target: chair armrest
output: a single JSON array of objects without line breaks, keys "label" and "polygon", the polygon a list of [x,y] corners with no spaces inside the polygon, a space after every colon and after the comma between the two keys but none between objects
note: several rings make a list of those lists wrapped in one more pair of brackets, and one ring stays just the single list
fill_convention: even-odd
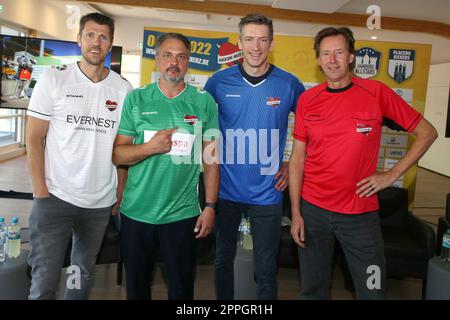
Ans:
[{"label": "chair armrest", "polygon": [[435,245],[436,237],[435,232],[431,226],[430,226],[422,220],[415,216],[409,213],[406,221],[407,225],[407,229],[411,232],[411,236],[423,247],[426,248],[430,258],[434,255],[435,249]]}]

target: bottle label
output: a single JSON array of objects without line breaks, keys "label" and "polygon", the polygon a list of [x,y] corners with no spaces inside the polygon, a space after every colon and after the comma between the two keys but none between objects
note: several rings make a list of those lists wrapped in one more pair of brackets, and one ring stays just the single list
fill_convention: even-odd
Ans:
[{"label": "bottle label", "polygon": [[450,237],[444,236],[442,244],[442,246],[446,248],[450,248]]},{"label": "bottle label", "polygon": [[12,231],[8,231],[8,237],[7,235],[8,240],[16,240],[20,239],[20,232]]}]

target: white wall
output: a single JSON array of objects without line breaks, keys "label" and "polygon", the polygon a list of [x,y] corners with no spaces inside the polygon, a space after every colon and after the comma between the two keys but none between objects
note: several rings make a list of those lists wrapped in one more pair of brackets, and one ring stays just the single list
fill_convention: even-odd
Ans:
[{"label": "white wall", "polygon": [[[78,30],[67,24],[67,20],[71,18],[71,14],[66,12],[64,6],[58,7],[53,6],[44,1],[38,0],[0,0],[0,4],[3,6],[3,10],[0,14],[0,20],[16,25],[20,26],[26,29],[34,29],[38,31],[37,37],[51,37],[63,40],[75,41]],[[84,7],[79,6],[82,10],[81,15],[85,12]]]},{"label": "white wall", "polygon": [[450,63],[444,63],[430,66],[430,70],[428,82],[427,94],[424,117],[434,125],[438,132],[438,138],[419,162],[419,166],[450,177],[450,138],[445,138],[445,129],[447,116],[449,96],[450,78]]}]

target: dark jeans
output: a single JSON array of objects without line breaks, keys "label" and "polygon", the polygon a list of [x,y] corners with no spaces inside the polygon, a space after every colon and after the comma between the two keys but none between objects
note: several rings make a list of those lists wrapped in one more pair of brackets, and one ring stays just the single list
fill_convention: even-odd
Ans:
[{"label": "dark jeans", "polygon": [[[305,248],[299,247],[300,281],[300,293],[301,299],[329,299],[331,283],[332,261],[335,239],[339,241],[348,264],[355,288],[357,299],[384,299],[386,279],[386,273],[383,241],[379,221],[378,212],[352,215],[335,213],[318,207],[302,199],[301,210],[305,225]],[[378,279],[381,286],[373,288],[377,275],[373,268],[379,267]]]},{"label": "dark jeans", "polygon": [[192,300],[194,293],[194,276],[196,244],[194,229],[198,217],[191,218],[171,223],[157,225],[140,222],[121,214],[121,249],[126,273],[127,295],[127,300],[146,300],[151,299],[151,283],[154,263],[157,257],[158,242],[163,262],[164,260],[168,281],[168,300]]},{"label": "dark jeans", "polygon": [[256,205],[250,205],[219,199],[217,208],[215,229],[216,243],[215,276],[216,295],[218,300],[230,300],[234,299],[234,260],[237,247],[238,229],[243,213],[250,219],[253,242],[254,271],[257,288],[257,299],[277,299],[277,259],[281,230],[282,203],[275,205],[260,206]]}]

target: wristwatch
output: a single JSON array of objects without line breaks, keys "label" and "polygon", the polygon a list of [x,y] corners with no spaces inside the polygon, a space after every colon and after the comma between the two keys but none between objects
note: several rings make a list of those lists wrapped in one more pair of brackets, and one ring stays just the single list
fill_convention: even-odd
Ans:
[{"label": "wristwatch", "polygon": [[216,209],[216,203],[214,202],[206,202],[205,204],[205,208],[210,207],[208,208]]}]

